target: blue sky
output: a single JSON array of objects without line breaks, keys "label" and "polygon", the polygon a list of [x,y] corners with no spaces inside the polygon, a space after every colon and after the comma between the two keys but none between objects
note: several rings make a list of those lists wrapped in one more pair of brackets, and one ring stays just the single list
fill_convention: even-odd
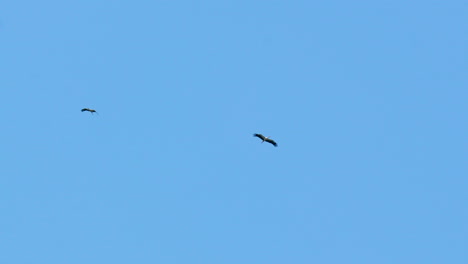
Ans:
[{"label": "blue sky", "polygon": [[[4,1],[0,13],[0,67],[2,156],[0,194],[0,263],[28,263],[67,264],[122,263],[302,263],[413,264],[468,263],[468,187],[467,58],[466,1],[242,1],[89,1],[19,1]],[[277,140],[279,148],[261,142],[251,134],[260,132]],[[96,109],[100,115],[79,112],[84,106]]]}]

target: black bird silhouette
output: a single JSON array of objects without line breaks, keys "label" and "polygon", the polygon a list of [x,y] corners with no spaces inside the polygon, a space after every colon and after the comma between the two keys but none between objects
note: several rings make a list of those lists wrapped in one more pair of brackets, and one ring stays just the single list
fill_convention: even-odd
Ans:
[{"label": "black bird silhouette", "polygon": [[88,108],[84,108],[80,110],[82,111],[81,112],[87,111],[93,114],[96,113],[97,113],[96,110]]},{"label": "black bird silhouette", "polygon": [[257,137],[261,139],[262,141],[262,143],[266,141],[266,142],[270,143],[276,147],[277,147],[277,143],[273,140],[268,137],[266,137],[261,134],[253,134],[254,137]]}]

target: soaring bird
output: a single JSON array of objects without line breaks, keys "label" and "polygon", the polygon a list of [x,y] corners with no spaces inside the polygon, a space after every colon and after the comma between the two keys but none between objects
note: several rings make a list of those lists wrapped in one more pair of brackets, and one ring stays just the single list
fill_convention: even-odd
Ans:
[{"label": "soaring bird", "polygon": [[261,134],[253,134],[254,137],[257,137],[261,139],[262,141],[262,143],[266,141],[266,142],[270,143],[276,147],[277,147],[277,143],[273,140],[268,137],[266,137]]},{"label": "soaring bird", "polygon": [[87,111],[93,114],[96,113],[97,113],[96,110],[88,108],[84,108],[80,110],[82,111],[81,112]]}]

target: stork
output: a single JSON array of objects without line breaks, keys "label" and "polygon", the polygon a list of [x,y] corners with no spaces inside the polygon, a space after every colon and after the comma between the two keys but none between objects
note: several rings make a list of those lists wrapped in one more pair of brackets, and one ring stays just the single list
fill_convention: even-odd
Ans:
[{"label": "stork", "polygon": [[84,108],[80,110],[82,111],[81,112],[87,111],[93,114],[96,113],[97,113],[96,110],[88,108]]},{"label": "stork", "polygon": [[254,137],[257,137],[261,139],[262,141],[262,143],[266,141],[266,142],[270,143],[276,147],[277,147],[277,143],[273,140],[268,137],[266,137],[261,134],[253,134]]}]

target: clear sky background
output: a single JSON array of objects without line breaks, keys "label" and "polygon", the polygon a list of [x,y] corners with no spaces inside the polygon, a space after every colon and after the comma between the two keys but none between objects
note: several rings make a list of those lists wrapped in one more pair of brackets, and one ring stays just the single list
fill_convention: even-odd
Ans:
[{"label": "clear sky background", "polygon": [[[347,0],[311,1],[204,0],[200,1],[17,0],[1,2],[0,19],[1,162],[0,171],[0,262],[7,264],[195,263],[238,264],[242,263],[401,264],[468,264],[468,189],[467,56],[468,38],[466,1],[351,1]],[[259,132],[278,141],[278,148],[251,136]],[[82,107],[96,108],[100,115],[80,112]]]}]

